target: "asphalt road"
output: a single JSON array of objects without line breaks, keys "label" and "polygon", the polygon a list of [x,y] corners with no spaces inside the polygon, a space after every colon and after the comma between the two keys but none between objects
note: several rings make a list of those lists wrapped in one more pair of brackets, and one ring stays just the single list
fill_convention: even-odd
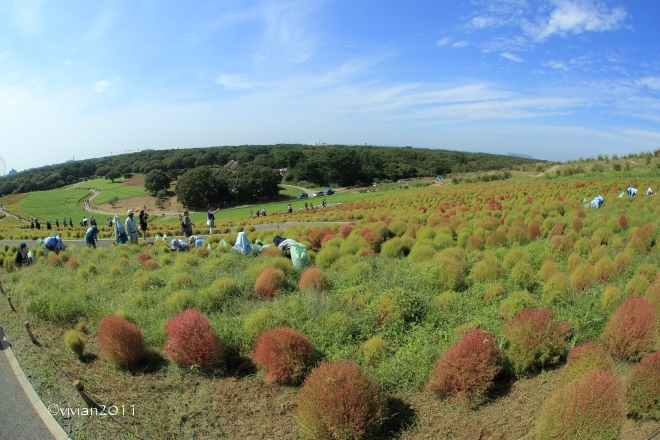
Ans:
[{"label": "asphalt road", "polygon": [[0,439],[27,440],[45,440],[54,438],[35,410],[16,377],[5,352],[9,346],[6,340],[2,340],[3,334],[0,329]]}]

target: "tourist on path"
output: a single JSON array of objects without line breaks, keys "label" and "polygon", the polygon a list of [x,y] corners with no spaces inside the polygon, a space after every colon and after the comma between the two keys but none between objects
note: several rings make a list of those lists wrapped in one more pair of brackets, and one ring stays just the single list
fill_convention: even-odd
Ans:
[{"label": "tourist on path", "polygon": [[147,241],[147,233],[148,225],[147,220],[149,216],[148,212],[147,214],[143,208],[140,212],[139,216],[139,220],[140,228],[142,231],[144,240]]},{"label": "tourist on path", "polygon": [[179,214],[179,218],[181,222],[181,226],[183,234],[188,238],[190,238],[193,234],[193,227],[192,222],[189,217],[189,211],[185,211],[183,217]]},{"label": "tourist on path", "polygon": [[134,219],[134,214],[133,210],[127,210],[128,217],[125,222],[125,229],[129,239],[131,243],[138,244],[138,238],[139,238],[137,225]]},{"label": "tourist on path", "polygon": [[96,243],[98,239],[98,237],[99,231],[97,226],[93,226],[89,228],[86,230],[85,241],[88,247],[96,248]]},{"label": "tourist on path", "polygon": [[218,208],[217,207],[215,211],[212,211],[212,207],[208,205],[207,216],[207,224],[209,228],[209,234],[212,235],[214,230],[214,226],[215,218],[214,214],[220,209]]}]

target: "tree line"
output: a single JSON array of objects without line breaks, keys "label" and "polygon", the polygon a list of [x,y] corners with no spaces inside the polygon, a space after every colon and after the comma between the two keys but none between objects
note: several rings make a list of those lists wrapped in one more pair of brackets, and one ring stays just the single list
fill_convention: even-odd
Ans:
[{"label": "tree line", "polygon": [[[374,182],[453,173],[506,169],[538,161],[523,158],[482,153],[469,153],[445,150],[366,146],[313,146],[294,144],[288,145],[255,145],[166,150],[146,150],[139,152],[71,162],[28,170],[15,175],[0,178],[0,195],[53,189],[94,177],[116,178],[136,173],[146,174],[154,170],[162,171],[173,181],[188,171],[199,167],[220,168],[233,159],[239,163],[239,170],[248,166],[252,169],[286,170],[284,180],[288,182],[306,182],[319,186],[352,186],[370,184]],[[222,181],[233,181],[232,194],[250,194],[246,197],[268,196],[269,190],[245,190],[245,185],[255,184],[255,179],[247,177],[247,173],[238,173],[244,177],[231,179],[223,172],[219,172]]]}]

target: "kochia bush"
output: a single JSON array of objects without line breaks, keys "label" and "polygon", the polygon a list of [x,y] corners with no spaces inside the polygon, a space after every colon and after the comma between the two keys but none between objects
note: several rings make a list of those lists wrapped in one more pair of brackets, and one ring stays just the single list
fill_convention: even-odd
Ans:
[{"label": "kochia bush", "polygon": [[493,334],[479,329],[474,329],[465,335],[448,349],[436,363],[427,388],[444,398],[470,406],[478,405],[484,401],[496,375],[500,369],[499,363],[501,358],[501,353],[497,345]]},{"label": "kochia bush", "polygon": [[554,393],[543,405],[535,428],[537,439],[573,439],[577,440],[588,439],[619,439],[627,413],[623,390],[616,377],[612,373],[603,371],[592,371],[576,379]]},{"label": "kochia bush", "polygon": [[284,273],[282,270],[271,267],[266,267],[259,275],[254,285],[254,290],[257,297],[261,299],[272,299],[284,289],[286,285],[286,281]]},{"label": "kochia bush", "polygon": [[614,373],[615,369],[615,363],[605,347],[601,344],[591,342],[587,342],[586,344],[574,347],[569,353],[567,359],[567,364],[562,368],[561,372],[560,379],[563,384],[569,383],[576,378],[580,377],[590,371],[606,371]]},{"label": "kochia bush", "polygon": [[659,351],[646,356],[632,369],[626,382],[625,392],[629,408],[629,413],[637,418],[660,420],[660,351]]},{"label": "kochia bush", "polygon": [[218,367],[221,363],[223,355],[223,344],[206,317],[196,309],[188,309],[169,320],[165,326],[165,331],[167,338],[164,346],[164,350],[168,358],[179,365],[188,367],[195,366],[209,370]]},{"label": "kochia bush", "polygon": [[123,368],[132,366],[139,362],[143,357],[145,352],[145,345],[141,330],[134,324],[117,315],[112,315],[103,319],[100,324],[98,334],[100,351],[102,356],[108,361],[117,367]]},{"label": "kochia bush", "polygon": [[613,356],[633,361],[637,360],[652,350],[657,334],[658,316],[654,306],[642,297],[625,300],[610,318],[603,332],[602,337],[603,342]]},{"label": "kochia bush", "polygon": [[506,353],[514,372],[519,376],[524,375],[546,365],[556,363],[566,351],[566,341],[571,327],[569,322],[560,323],[552,320],[552,312],[547,308],[536,310],[526,308],[520,312],[510,321],[506,325],[503,330],[503,336],[508,342]]},{"label": "kochia bush", "polygon": [[342,361],[330,362],[324,361],[307,377],[299,393],[296,418],[303,437],[313,439],[362,439],[372,433],[380,426],[386,415],[387,409],[386,397],[377,384],[352,361]]},{"label": "kochia bush", "polygon": [[306,336],[289,327],[277,327],[261,334],[257,340],[252,358],[253,364],[266,373],[265,380],[270,383],[275,382],[294,384],[300,383],[313,364],[315,355],[313,344],[308,340]]},{"label": "kochia bush", "polygon": [[306,268],[301,275],[298,285],[299,289],[304,292],[321,292],[329,288],[329,279],[323,271],[314,267]]}]

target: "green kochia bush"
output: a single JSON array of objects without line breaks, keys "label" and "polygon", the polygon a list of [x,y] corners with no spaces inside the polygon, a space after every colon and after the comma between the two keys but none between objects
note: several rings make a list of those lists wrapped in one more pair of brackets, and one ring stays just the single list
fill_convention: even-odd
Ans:
[{"label": "green kochia bush", "polygon": [[514,372],[518,375],[524,375],[546,365],[555,364],[566,351],[566,340],[571,327],[569,322],[560,323],[552,320],[552,312],[547,308],[539,310],[525,309],[518,313],[503,329],[503,335],[507,342],[506,354]]},{"label": "green kochia bush", "polygon": [[561,371],[561,382],[565,384],[578,377],[582,376],[588,372],[593,370],[606,371],[614,373],[615,369],[615,364],[612,358],[603,345],[593,342],[589,342],[584,345],[574,347],[569,353],[567,359],[567,363]]},{"label": "green kochia bush", "polygon": [[622,388],[617,379],[612,373],[603,371],[592,371],[582,376],[577,378],[553,394],[543,405],[535,427],[535,434],[537,439],[564,439],[568,440],[599,439],[608,439],[615,440],[620,438],[622,428],[626,418],[626,404]]},{"label": "green kochia bush", "polygon": [[644,357],[631,371],[626,384],[625,391],[630,414],[638,418],[660,420],[660,350]]}]

